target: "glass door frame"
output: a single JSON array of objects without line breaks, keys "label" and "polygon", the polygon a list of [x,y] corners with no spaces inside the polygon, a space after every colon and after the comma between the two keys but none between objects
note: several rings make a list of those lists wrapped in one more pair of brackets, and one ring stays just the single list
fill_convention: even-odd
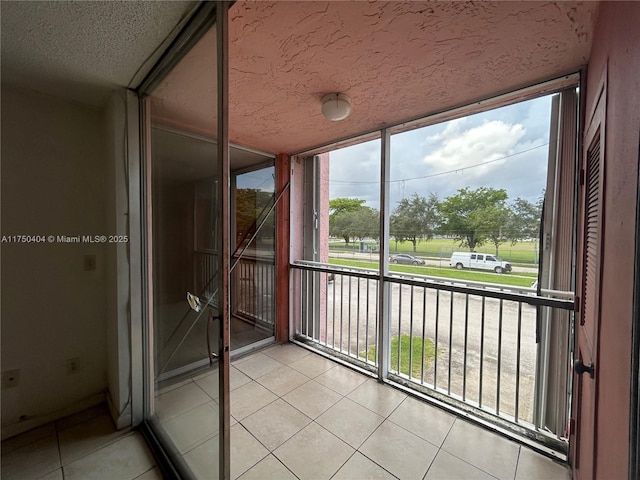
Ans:
[{"label": "glass door frame", "polygon": [[153,357],[154,353],[153,324],[152,228],[151,177],[151,121],[147,97],[211,27],[216,27],[217,98],[217,167],[221,185],[219,209],[221,214],[220,263],[220,280],[219,323],[219,345],[211,346],[218,358],[219,384],[219,466],[218,479],[230,479],[229,335],[229,301],[230,223],[228,109],[228,12],[231,2],[213,2],[202,2],[194,11],[192,15],[136,91],[139,99],[141,146],[141,171],[142,277],[142,333],[143,338],[142,361],[142,417],[141,430],[156,458],[164,476],[171,478],[184,478],[190,471],[181,457],[163,442],[163,434],[152,427],[150,420],[153,410],[154,392]]},{"label": "glass door frame", "polygon": [[[229,238],[234,240],[230,247],[231,255],[236,255],[243,252],[242,248],[239,248],[237,244],[237,236],[238,232],[237,228],[237,177],[245,174],[260,171],[267,168],[273,168],[275,176],[276,160],[275,155],[262,152],[244,147],[234,145],[238,150],[243,150],[265,156],[265,160],[250,166],[238,169],[230,172],[230,195],[231,201],[230,234]],[[231,356],[235,357],[243,355],[253,350],[275,342],[276,328],[274,320],[273,331],[271,335],[262,339],[246,344],[240,346],[236,345],[231,345]],[[241,295],[237,287],[239,282],[235,281],[232,272],[230,278],[230,323],[234,312],[234,305],[237,305],[237,298]],[[274,263],[273,265],[275,277],[275,253],[277,242],[277,232],[274,228]],[[277,224],[277,214],[275,205],[271,213],[274,218],[274,225]],[[273,285],[273,299],[276,298],[277,281]],[[273,199],[275,200],[277,194],[276,190],[275,177],[274,178],[274,184]],[[272,311],[272,318],[275,319],[275,302],[274,300]],[[240,262],[236,267],[242,268]]]}]

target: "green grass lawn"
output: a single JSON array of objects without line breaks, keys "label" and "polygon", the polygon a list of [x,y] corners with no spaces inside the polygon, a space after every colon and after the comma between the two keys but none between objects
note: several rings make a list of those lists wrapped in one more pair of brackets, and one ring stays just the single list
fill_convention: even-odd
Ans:
[{"label": "green grass lawn", "polygon": [[[536,249],[538,248],[537,242],[519,242],[514,245],[507,243],[501,245],[499,249],[499,256],[504,260],[514,263],[526,265],[534,264],[537,257]],[[415,252],[417,256],[427,256],[443,258],[450,258],[452,252],[457,251],[468,251],[468,249],[458,246],[458,242],[451,239],[439,239],[441,238],[427,241],[422,241],[417,244]],[[413,246],[411,242],[397,242],[390,240],[389,247],[390,254],[403,253],[408,253],[413,254]],[[359,242],[353,242],[348,246],[342,241],[329,242],[329,250],[342,251],[359,251]],[[495,249],[494,245],[487,244],[475,249],[480,253],[495,255]],[[371,246],[375,245],[375,242],[364,242]]]},{"label": "green grass lawn", "polygon": [[[391,368],[395,370],[398,368],[398,350],[400,350],[400,372],[409,376],[410,353],[411,351],[411,377],[420,379],[422,370],[421,366],[422,354],[424,350],[424,372],[428,369],[435,357],[435,348],[433,342],[426,338],[423,345],[422,338],[416,337],[410,338],[409,334],[405,334],[400,336],[400,348],[398,348],[398,336],[391,338]],[[371,361],[376,362],[376,346],[371,346],[367,353],[367,358]]]},{"label": "green grass lawn", "polygon": [[[393,264],[389,266],[391,272],[415,274],[455,279],[524,287],[530,287],[533,281],[537,278],[537,274],[532,273],[504,274],[499,274],[467,270],[458,270],[448,266],[444,267],[432,266],[409,266]],[[330,264],[372,269],[378,270],[378,264],[374,262],[363,261],[340,258],[329,258]]]}]

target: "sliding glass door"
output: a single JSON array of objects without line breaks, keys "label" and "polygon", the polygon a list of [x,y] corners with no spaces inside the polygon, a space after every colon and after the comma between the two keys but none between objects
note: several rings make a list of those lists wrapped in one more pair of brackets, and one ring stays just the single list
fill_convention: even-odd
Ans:
[{"label": "sliding glass door", "polygon": [[209,3],[202,6],[155,70],[143,90],[146,156],[146,186],[147,355],[145,409],[145,429],[161,458],[166,475],[184,478],[227,478],[229,474],[228,352],[229,188],[228,140],[226,136],[226,108],[220,108],[226,101],[225,76],[226,10],[216,12],[216,4]]}]

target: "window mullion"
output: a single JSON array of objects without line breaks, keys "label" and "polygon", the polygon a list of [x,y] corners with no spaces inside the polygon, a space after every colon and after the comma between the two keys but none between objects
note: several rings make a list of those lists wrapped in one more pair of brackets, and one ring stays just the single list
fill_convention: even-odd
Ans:
[{"label": "window mullion", "polygon": [[390,333],[390,321],[391,287],[384,279],[389,274],[389,267],[388,263],[389,255],[389,192],[390,160],[390,130],[384,129],[381,134],[380,208],[379,255],[379,274],[378,305],[378,343],[377,347],[378,379],[382,381],[387,378],[389,365],[390,347],[389,337]]}]

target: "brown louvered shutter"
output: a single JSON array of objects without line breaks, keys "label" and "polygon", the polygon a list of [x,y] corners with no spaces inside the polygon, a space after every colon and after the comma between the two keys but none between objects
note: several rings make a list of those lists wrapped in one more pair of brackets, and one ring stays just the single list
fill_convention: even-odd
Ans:
[{"label": "brown louvered shutter", "polygon": [[[600,243],[602,208],[601,154],[600,129],[595,134],[587,153],[585,183],[585,218],[584,245],[583,308],[579,323],[584,326],[586,322],[595,323],[597,316],[599,281]],[[595,340],[595,325],[587,325],[586,332],[590,343]]]}]

